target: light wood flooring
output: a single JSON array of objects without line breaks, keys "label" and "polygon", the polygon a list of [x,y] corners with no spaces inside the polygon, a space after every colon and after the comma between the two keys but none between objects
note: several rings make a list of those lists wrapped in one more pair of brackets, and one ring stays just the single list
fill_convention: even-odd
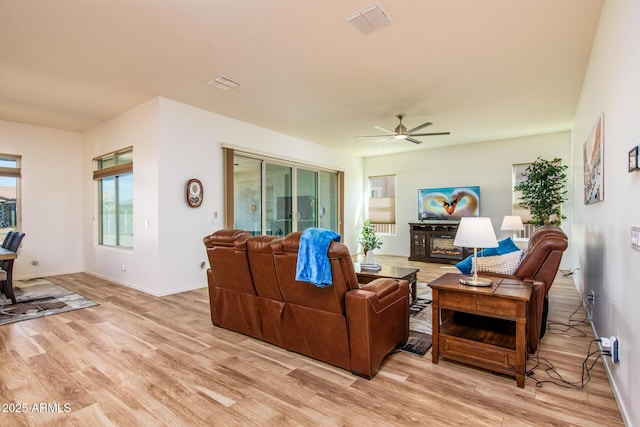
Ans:
[{"label": "light wood flooring", "polygon": [[[0,425],[157,426],[197,426],[258,425],[262,426],[327,425],[377,426],[384,425],[465,425],[484,426],[553,425],[606,426],[624,425],[600,360],[593,367],[589,384],[582,390],[561,387],[547,382],[538,388],[533,378],[527,378],[524,389],[516,388],[515,379],[445,360],[434,366],[430,352],[423,356],[400,352],[387,356],[378,374],[370,381],[354,376],[346,371],[212,325],[209,318],[208,293],[203,289],[157,298],[83,273],[56,276],[49,279],[99,303],[99,306],[0,327]],[[547,332],[538,355],[553,364],[566,380],[580,382],[582,364],[592,337],[588,326],[580,326],[586,337]],[[552,288],[550,320],[565,323],[581,301],[570,279],[558,279]],[[403,258],[378,256],[377,261],[420,267],[419,280],[427,282],[452,269],[438,264],[412,263]],[[543,368],[535,369],[535,378],[549,380]],[[579,309],[578,319],[584,318],[584,311]],[[58,403],[61,412],[52,412]],[[527,366],[535,362],[533,355]]]}]

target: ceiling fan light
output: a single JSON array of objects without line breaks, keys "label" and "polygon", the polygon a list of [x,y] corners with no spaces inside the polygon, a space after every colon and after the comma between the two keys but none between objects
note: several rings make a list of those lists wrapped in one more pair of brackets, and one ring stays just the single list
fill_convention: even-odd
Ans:
[{"label": "ceiling fan light", "polygon": [[407,134],[407,130],[405,126],[402,123],[397,126],[396,126],[395,130],[396,136],[403,135],[402,139],[406,138]]},{"label": "ceiling fan light", "polygon": [[405,134],[397,134],[393,137],[396,139],[406,139],[407,137],[407,135]]}]

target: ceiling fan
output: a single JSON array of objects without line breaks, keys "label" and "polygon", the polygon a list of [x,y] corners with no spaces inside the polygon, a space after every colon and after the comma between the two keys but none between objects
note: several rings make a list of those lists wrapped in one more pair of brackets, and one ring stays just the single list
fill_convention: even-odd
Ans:
[{"label": "ceiling fan", "polygon": [[394,130],[389,129],[379,126],[373,126],[377,129],[387,132],[387,134],[380,135],[358,136],[354,138],[378,138],[387,137],[387,139],[379,144],[385,143],[393,139],[404,139],[419,145],[423,142],[413,137],[443,135],[449,135],[451,132],[423,133],[414,133],[433,124],[430,122],[426,122],[409,130],[406,128],[402,122],[405,114],[398,114],[395,116],[399,119],[399,123]]}]

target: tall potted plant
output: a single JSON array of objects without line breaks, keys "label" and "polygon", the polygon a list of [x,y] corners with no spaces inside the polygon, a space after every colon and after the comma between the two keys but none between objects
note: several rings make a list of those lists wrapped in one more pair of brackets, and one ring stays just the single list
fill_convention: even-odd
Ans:
[{"label": "tall potted plant", "polygon": [[550,225],[559,225],[562,220],[566,218],[562,213],[561,208],[561,203],[566,200],[565,196],[567,192],[566,188],[567,176],[565,172],[568,166],[562,165],[560,158],[555,158],[550,161],[538,157],[535,162],[528,166],[523,173],[525,179],[515,186],[514,190],[522,192],[521,201],[521,206],[530,210],[532,218],[531,223],[537,226]]},{"label": "tall potted plant", "polygon": [[372,224],[370,219],[366,219],[363,224],[361,231],[361,236],[359,242],[362,246],[368,263],[373,263],[373,250],[380,248],[382,244],[382,239],[378,237]]}]

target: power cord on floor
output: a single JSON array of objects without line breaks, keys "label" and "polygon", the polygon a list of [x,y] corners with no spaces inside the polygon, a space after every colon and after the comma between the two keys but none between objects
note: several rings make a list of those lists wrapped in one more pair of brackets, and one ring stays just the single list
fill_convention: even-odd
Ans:
[{"label": "power cord on floor", "polygon": [[572,276],[575,272],[579,270],[579,268],[577,268],[570,271],[565,271],[561,269],[559,269],[559,271],[562,275],[562,277],[567,277]]},{"label": "power cord on floor", "polygon": [[577,315],[579,311],[585,304],[587,294],[583,293],[581,302],[571,314],[568,319],[568,323],[564,323],[555,321],[548,321],[547,331],[553,334],[557,334],[569,337],[586,337],[587,335],[584,331],[577,328],[580,326],[589,326],[586,315],[583,320],[574,320],[573,317]]},{"label": "power cord on floor", "polygon": [[[608,351],[600,350],[591,351],[592,344],[601,341],[595,339],[590,341],[587,351],[587,355],[582,363],[582,368],[581,379],[578,381],[569,381],[563,378],[551,362],[546,359],[539,356],[539,348],[536,354],[536,365],[527,371],[527,376],[534,380],[537,387],[542,387],[545,383],[550,383],[563,388],[583,389],[590,382],[590,372],[601,357],[610,353]],[[546,372],[550,379],[546,380],[541,380],[535,377],[535,369],[544,368],[544,372]],[[589,362],[589,360],[593,355],[597,356],[593,361]]]},{"label": "power cord on floor", "polygon": [[[600,358],[605,355],[609,355],[611,352],[604,350],[591,350],[593,343],[602,341],[599,339],[591,340],[587,349],[587,354],[582,363],[582,368],[581,379],[578,381],[568,381],[560,374],[552,363],[539,355],[540,345],[535,355],[535,365],[527,371],[527,376],[534,380],[537,387],[542,387],[544,384],[549,383],[566,388],[582,389],[590,382],[590,372]],[[575,320],[574,318],[582,307],[589,307],[593,304],[588,293],[583,293],[581,297],[581,302],[570,315],[567,323],[552,321],[548,321],[547,333],[571,337],[586,337],[587,333],[578,327],[590,326],[589,325],[586,315],[582,320]],[[535,376],[535,370],[542,368],[550,379],[542,380]],[[594,360],[590,361],[593,356],[596,356]]]}]

